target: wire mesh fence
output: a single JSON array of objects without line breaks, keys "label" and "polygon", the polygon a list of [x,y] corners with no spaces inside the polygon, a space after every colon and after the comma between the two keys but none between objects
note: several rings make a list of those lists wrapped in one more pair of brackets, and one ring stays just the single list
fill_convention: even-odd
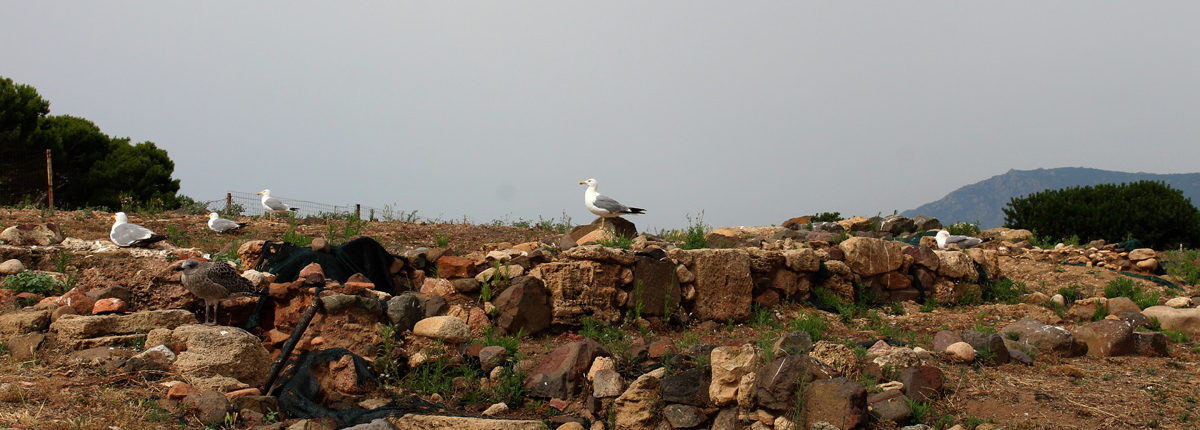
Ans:
[{"label": "wire mesh fence", "polygon": [[[296,210],[296,217],[341,218],[347,218],[353,214],[359,219],[374,220],[391,210],[357,204],[349,205],[333,205],[272,195],[271,197],[278,199]],[[233,216],[240,215],[253,216],[266,215],[265,210],[261,204],[261,196],[256,193],[228,191],[225,199],[209,203],[208,208]]]},{"label": "wire mesh fence", "polygon": [[0,157],[0,205],[9,206],[24,204],[46,204],[48,199],[47,172],[47,156],[41,151],[21,154],[5,153],[5,157]]}]

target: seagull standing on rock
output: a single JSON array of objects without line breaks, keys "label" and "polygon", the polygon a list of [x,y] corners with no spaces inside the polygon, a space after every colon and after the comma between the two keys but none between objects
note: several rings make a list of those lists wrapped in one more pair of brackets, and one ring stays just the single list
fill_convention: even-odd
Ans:
[{"label": "seagull standing on rock", "polygon": [[602,223],[599,229],[603,230],[606,218],[617,217],[623,214],[637,215],[645,213],[644,209],[625,206],[613,199],[598,193],[597,188],[597,181],[593,178],[579,183],[588,185],[585,195],[585,204],[589,211],[601,217]]},{"label": "seagull standing on rock", "polygon": [[250,281],[242,277],[239,272],[230,265],[224,262],[209,262],[189,259],[173,270],[182,271],[181,282],[185,289],[205,301],[206,311],[206,318],[204,325],[215,325],[217,308],[220,300],[230,297],[242,295],[246,296],[255,294],[254,288]]},{"label": "seagull standing on rock", "polygon": [[110,239],[119,246],[124,247],[144,247],[157,242],[167,239],[167,237],[156,233],[140,225],[129,223],[127,216],[124,212],[118,212],[110,217],[115,220],[110,232]]},{"label": "seagull standing on rock", "polygon": [[270,196],[270,189],[265,189],[257,194],[262,196],[261,203],[268,215],[280,213],[295,212],[298,208],[291,207],[279,199]]},{"label": "seagull standing on rock", "polygon": [[978,245],[984,241],[976,237],[961,235],[951,235],[948,231],[943,229],[936,234],[935,238],[940,249],[947,249],[950,244],[957,244],[960,248],[965,249]]},{"label": "seagull standing on rock", "polygon": [[244,223],[241,223],[226,219],[220,218],[218,213],[212,212],[209,216],[208,226],[210,229],[219,233],[231,232],[248,225]]}]

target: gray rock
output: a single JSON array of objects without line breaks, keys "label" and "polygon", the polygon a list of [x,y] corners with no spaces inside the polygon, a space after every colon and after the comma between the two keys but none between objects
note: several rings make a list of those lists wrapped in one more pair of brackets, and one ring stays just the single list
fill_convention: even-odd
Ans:
[{"label": "gray rock", "polygon": [[1178,309],[1165,306],[1153,306],[1141,311],[1148,317],[1153,318],[1157,318],[1163,329],[1176,330],[1183,331],[1194,337],[1200,336],[1200,308],[1186,308]]},{"label": "gray rock", "polygon": [[387,316],[390,322],[396,326],[399,333],[412,330],[416,323],[425,316],[425,312],[422,306],[422,301],[413,292],[405,292],[389,300],[387,306]]},{"label": "gray rock", "polygon": [[700,406],[706,406],[709,402],[708,388],[711,382],[710,370],[707,366],[685,370],[664,378],[659,382],[664,402]]},{"label": "gray rock", "polygon": [[1115,315],[1123,321],[1130,323],[1133,329],[1144,328],[1149,326],[1149,320],[1141,311],[1123,310],[1118,312],[1110,312],[1111,315]]},{"label": "gray rock", "polygon": [[1021,344],[1033,346],[1043,353],[1051,353],[1066,357],[1074,357],[1086,354],[1088,348],[1087,344],[1079,340],[1069,331],[1060,327],[1048,325],[1031,318],[1025,318],[1001,328],[1000,332],[1005,335],[1010,332],[1018,333],[1018,340]]},{"label": "gray rock", "polygon": [[807,331],[793,331],[788,333],[775,342],[773,346],[773,351],[776,356],[788,354],[804,354],[810,352],[813,347],[811,336]]},{"label": "gray rock", "polygon": [[388,421],[386,419],[380,418],[367,423],[345,428],[342,430],[396,430],[396,427],[394,426]]},{"label": "gray rock", "polygon": [[684,405],[680,404],[669,404],[663,410],[663,415],[673,428],[693,428],[698,426],[706,420],[707,416],[695,406]]},{"label": "gray rock", "polygon": [[1034,361],[1032,357],[1027,354],[1019,349],[1013,348],[1009,348],[1008,352],[1010,359],[1015,360],[1023,364],[1028,365],[1032,365]]},{"label": "gray rock", "polygon": [[351,313],[357,315],[374,316],[376,320],[379,320],[383,314],[383,308],[380,301],[374,298],[352,295],[339,294],[335,295],[325,296],[321,298],[322,302],[327,313],[333,315]]},{"label": "gray rock", "polygon": [[474,278],[461,278],[452,280],[451,283],[453,287],[457,292],[465,294],[473,294],[479,292],[481,289],[482,284]]},{"label": "gray rock", "polygon": [[422,301],[422,307],[425,312],[425,317],[430,317],[443,315],[448,310],[448,304],[444,297],[432,294],[422,294],[418,296]]},{"label": "gray rock", "polygon": [[550,294],[542,280],[531,276],[520,276],[513,279],[511,285],[498,295],[491,303],[497,308],[494,323],[507,334],[515,334],[522,331],[528,335],[538,334],[548,329],[552,321],[552,311]]},{"label": "gray rock", "polygon": [[758,369],[755,376],[755,401],[761,407],[775,411],[785,411],[795,407],[796,391],[800,386],[818,379],[827,379],[833,377],[834,371],[823,363],[805,354],[777,356],[773,361]]},{"label": "gray rock", "polygon": [[1168,346],[1169,340],[1166,335],[1160,332],[1133,332],[1134,351],[1139,355],[1150,357],[1164,357],[1168,356]]},{"label": "gray rock", "polygon": [[504,347],[492,345],[483,348],[479,351],[479,355],[481,370],[486,373],[490,373],[493,368],[503,365],[507,360],[507,351]]},{"label": "gray rock", "polygon": [[837,223],[831,222],[813,222],[812,225],[812,232],[823,232],[833,234],[839,234],[845,232],[845,228],[841,225]]},{"label": "gray rock", "polygon": [[529,371],[525,381],[530,396],[548,398],[569,398],[576,388],[582,384],[585,374],[596,357],[610,355],[600,344],[588,337],[586,340],[568,343],[555,349],[538,361],[534,368]]},{"label": "gray rock", "polygon": [[593,385],[592,397],[598,398],[617,397],[623,393],[625,386],[624,380],[619,373],[611,369],[604,369],[595,373],[592,383]]},{"label": "gray rock", "polygon": [[1078,328],[1073,334],[1088,345],[1087,353],[1095,356],[1104,357],[1126,355],[1134,353],[1135,348],[1132,325],[1124,321],[1106,319],[1099,321],[1095,321]]},{"label": "gray rock", "polygon": [[867,402],[870,415],[878,420],[888,420],[900,424],[906,423],[911,410],[908,405],[908,397],[898,390],[887,390],[868,397]]},{"label": "gray rock", "polygon": [[921,365],[908,367],[901,371],[897,380],[904,384],[904,392],[907,397],[921,401],[931,401],[939,396],[943,386],[944,374],[938,367]]},{"label": "gray rock", "polygon": [[942,229],[943,227],[942,223],[937,218],[926,216],[917,216],[913,218],[914,226],[920,231],[927,231],[937,229]]},{"label": "gray rock", "polygon": [[883,217],[878,226],[878,231],[885,232],[895,235],[906,233],[913,230],[915,227],[915,221],[904,216],[894,215],[889,216]]},{"label": "gray rock", "polygon": [[224,394],[218,392],[213,390],[208,390],[197,393],[190,394],[183,399],[183,405],[188,408],[199,422],[208,426],[223,424],[226,413],[230,411],[231,405]]},{"label": "gray rock", "polygon": [[944,352],[949,345],[964,341],[961,335],[957,332],[943,330],[936,333],[933,339],[933,348],[935,352]]},{"label": "gray rock", "polygon": [[115,298],[130,304],[132,298],[132,294],[128,288],[121,286],[110,286],[89,290],[85,295],[90,299],[97,301],[107,298]]},{"label": "gray rock", "polygon": [[22,272],[26,269],[20,260],[13,259],[9,259],[0,264],[0,275],[14,275]]},{"label": "gray rock", "polygon": [[740,428],[737,413],[738,408],[735,406],[721,409],[713,420],[712,430],[736,430]]},{"label": "gray rock", "polygon": [[964,330],[959,333],[964,341],[971,345],[976,351],[990,351],[994,356],[990,364],[1000,365],[1008,362],[1010,358],[1002,336],[995,333],[985,333],[973,330]]}]

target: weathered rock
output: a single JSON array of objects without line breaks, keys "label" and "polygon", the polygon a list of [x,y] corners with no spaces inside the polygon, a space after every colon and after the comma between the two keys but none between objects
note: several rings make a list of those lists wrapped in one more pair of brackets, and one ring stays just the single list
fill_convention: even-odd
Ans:
[{"label": "weathered rock", "polygon": [[616,416],[616,429],[625,429],[638,430],[648,428],[658,417],[652,407],[659,393],[659,379],[649,374],[645,374],[635,380],[625,392],[613,402],[612,407]]},{"label": "weathered rock", "polygon": [[89,316],[75,315],[64,315],[49,325],[50,331],[57,333],[57,341],[73,348],[88,347],[102,345],[113,345],[145,337],[144,333],[157,329],[172,329],[189,324],[195,324],[197,320],[193,314],[184,309],[146,311],[123,315],[114,314]]},{"label": "weathered rock", "polygon": [[942,229],[944,227],[937,218],[920,215],[913,218],[915,227],[920,231],[926,231],[938,229]]},{"label": "weathered rock", "polygon": [[824,280],[819,286],[826,289],[843,300],[848,300],[853,301],[855,292],[853,285],[854,275],[849,266],[841,261],[833,260],[824,261],[824,265],[829,271],[832,276]]},{"label": "weathered rock", "polygon": [[1069,331],[1060,327],[1048,325],[1031,318],[1025,318],[1001,328],[1000,333],[1006,336],[1010,332],[1018,332],[1018,341],[1022,344],[1033,346],[1043,353],[1053,353],[1065,357],[1075,357],[1087,353],[1087,344],[1079,340]]},{"label": "weathered rock", "polygon": [[59,243],[63,241],[63,237],[58,231],[57,225],[53,224],[37,224],[35,225],[19,225],[8,227],[0,233],[0,242],[4,242],[10,245],[19,246],[47,246]]},{"label": "weathered rock", "polygon": [[973,280],[978,277],[973,265],[973,259],[964,252],[953,251],[934,250],[939,259],[939,264],[937,272],[940,276],[948,278],[957,279]]},{"label": "weathered rock", "polygon": [[626,302],[625,309],[631,309],[637,305],[641,306],[641,316],[662,316],[674,311],[682,301],[682,294],[679,282],[676,278],[676,270],[675,265],[670,259],[664,258],[659,259],[637,254],[633,271],[632,289],[630,289],[631,299]]},{"label": "weathered rock", "polygon": [[119,285],[117,286],[110,286],[99,288],[95,288],[90,290],[85,293],[87,297],[95,301],[99,301],[103,299],[112,298],[119,299],[127,303],[130,303],[132,299],[132,294],[128,288]]},{"label": "weathered rock", "polygon": [[748,344],[740,347],[732,346],[715,347],[710,355],[710,363],[712,374],[711,384],[709,388],[709,397],[714,406],[723,406],[732,403],[737,399],[737,389],[742,377],[755,371],[758,361],[754,348]]},{"label": "weathered rock", "polygon": [[1089,323],[1077,329],[1073,334],[1088,345],[1087,354],[1103,357],[1126,355],[1134,353],[1135,347],[1132,325],[1119,319],[1107,319]]},{"label": "weathered rock", "polygon": [[921,364],[921,360],[917,353],[911,349],[906,347],[893,347],[888,349],[872,359],[871,362],[883,368],[901,369]]},{"label": "weathered rock", "polygon": [[183,400],[183,404],[187,410],[191,412],[196,419],[201,423],[208,426],[223,424],[225,419],[226,413],[230,411],[231,405],[227,398],[222,394],[213,390],[206,390],[200,392],[188,395]]},{"label": "weathered rock", "polygon": [[1176,330],[1185,332],[1192,336],[1200,336],[1200,308],[1190,308],[1178,309],[1165,306],[1153,306],[1141,311],[1144,315],[1150,318],[1157,318],[1163,329]]},{"label": "weathered rock", "polygon": [[203,389],[231,390],[259,386],[265,383],[271,364],[270,356],[257,337],[240,329],[228,327],[191,324],[180,326],[172,330],[163,328],[152,330],[146,337],[146,345],[176,345],[182,343],[186,349],[178,354],[171,366],[172,370],[180,373],[197,387]]},{"label": "weathered rock", "polygon": [[755,378],[755,399],[757,405],[779,412],[795,408],[796,392],[799,387],[814,380],[832,378],[834,371],[823,363],[805,354],[779,356],[769,363],[757,370]]},{"label": "weathered rock", "polygon": [[851,349],[843,344],[824,341],[818,341],[814,346],[813,350],[809,355],[825,364],[829,366],[837,372],[837,376],[853,377],[859,374],[859,365],[857,357]]},{"label": "weathered rock", "polygon": [[608,369],[597,371],[592,382],[593,387],[592,396],[597,398],[616,397],[622,394],[625,388],[625,382],[622,376],[614,370]]},{"label": "weathered rock", "polygon": [[909,232],[915,229],[915,222],[910,218],[898,215],[891,215],[882,218],[879,223],[878,227],[878,231],[890,233],[896,235]]},{"label": "weathered rock", "polygon": [[851,237],[837,245],[845,254],[845,262],[855,274],[866,277],[878,275],[887,272],[891,272],[899,269],[904,261],[903,243],[863,237]]},{"label": "weathered rock", "polygon": [[479,293],[481,290],[482,284],[473,278],[459,278],[451,280],[451,284],[456,292],[464,294],[472,294]]},{"label": "weathered rock", "polygon": [[450,280],[442,278],[425,278],[419,290],[421,294],[436,295],[445,298],[453,298],[456,293],[456,290]]},{"label": "weathered rock", "polygon": [[707,366],[685,370],[663,378],[660,382],[663,401],[698,406],[707,406],[710,402],[708,389],[711,384],[711,369]]},{"label": "weathered rock", "polygon": [[90,313],[94,315],[98,315],[112,313],[122,313],[127,311],[128,307],[127,303],[119,299],[113,298],[106,298],[104,299],[96,300]]},{"label": "weathered rock", "polygon": [[389,300],[387,304],[387,316],[390,322],[396,326],[396,330],[400,333],[412,330],[416,323],[425,317],[425,312],[422,308],[423,303],[413,292],[405,292]]},{"label": "weathered rock", "polygon": [[753,283],[750,275],[748,254],[745,250],[731,249],[708,249],[686,250],[676,248],[669,251],[669,256],[687,267],[696,277],[695,287],[696,297],[694,302],[693,317],[700,321],[709,320],[718,321],[743,320],[751,314],[751,308]]},{"label": "weathered rock", "polygon": [[606,247],[598,245],[588,245],[584,246],[579,246],[563,252],[560,256],[564,259],[593,261],[606,264],[627,265],[631,265],[635,263],[635,252],[626,249]]},{"label": "weathered rock", "polygon": [[898,381],[904,384],[904,389],[905,395],[918,401],[930,401],[936,398],[941,392],[943,385],[944,374],[938,367],[921,365],[908,367],[901,371],[899,376]]},{"label": "weathered rock", "polygon": [[787,268],[793,271],[800,272],[817,272],[820,268],[820,260],[812,248],[801,248],[793,250],[787,250],[782,252]]},{"label": "weathered rock", "polygon": [[56,299],[54,302],[61,306],[69,306],[75,309],[78,314],[82,315],[91,313],[94,306],[95,301],[88,297],[78,288],[73,288]]},{"label": "weathered rock", "polygon": [[1189,297],[1175,297],[1168,300],[1164,303],[1164,306],[1175,308],[1189,308],[1193,306],[1193,300]]},{"label": "weathered rock", "polygon": [[501,346],[493,346],[495,345],[481,348],[478,355],[479,357],[481,370],[486,373],[490,373],[492,369],[502,365],[507,361],[507,349]]},{"label": "weathered rock", "polygon": [[1169,339],[1164,333],[1158,332],[1133,332],[1133,347],[1136,354],[1149,357],[1163,357],[1168,356],[1168,349]]},{"label": "weathered rock", "polygon": [[13,359],[20,361],[28,361],[37,358],[37,352],[45,341],[46,337],[43,333],[34,332],[30,333],[22,334],[12,337],[7,343],[8,350]]},{"label": "weathered rock", "polygon": [[622,315],[617,303],[619,274],[621,266],[586,260],[574,260],[572,261],[558,261],[541,264],[531,270],[530,276],[543,280],[546,289],[549,293],[553,319],[552,323],[558,324],[579,325],[587,315],[601,322],[616,322]]},{"label": "weathered rock", "polygon": [[459,343],[464,342],[470,339],[470,330],[465,321],[457,317],[451,316],[436,316],[423,319],[417,322],[413,328],[413,334],[434,339],[439,339],[454,343]]},{"label": "weathered rock", "polygon": [[804,394],[804,408],[805,426],[808,427],[817,422],[828,422],[837,428],[848,429],[858,428],[867,425],[867,394],[865,388],[857,383],[843,377],[838,378],[817,380],[811,383]]},{"label": "weathered rock", "polygon": [[901,424],[907,423],[910,410],[908,404],[909,398],[899,390],[892,390],[884,391],[868,397],[867,400],[869,414],[878,420],[886,420]]},{"label": "weathered rock", "polygon": [[13,336],[28,333],[45,331],[51,324],[51,311],[44,309],[39,309],[30,307],[14,312],[9,312],[0,314],[0,340],[11,338]]},{"label": "weathered rock", "polygon": [[985,333],[973,330],[963,330],[960,334],[965,342],[971,345],[974,350],[978,352],[983,351],[989,351],[994,357],[991,362],[991,364],[999,365],[1007,363],[1010,358],[1002,336],[995,333]]},{"label": "weathered rock", "polygon": [[1032,365],[1034,361],[1032,357],[1028,354],[1021,350],[1016,348],[1008,348],[1008,353],[1010,360],[1015,360],[1023,364],[1028,365]]},{"label": "weathered rock", "polygon": [[0,275],[14,275],[23,272],[25,268],[21,261],[16,259],[9,259],[0,264]]},{"label": "weathered rock", "polygon": [[1136,262],[1136,261],[1140,261],[1154,258],[1158,257],[1156,251],[1150,248],[1138,248],[1140,249],[1135,249],[1129,252],[1128,256],[1129,260]]},{"label": "weathered rock", "polygon": [[530,391],[531,396],[537,397],[565,399],[571,397],[577,386],[581,385],[591,364],[596,357],[610,355],[603,347],[592,339],[588,338],[582,341],[572,342],[558,347],[542,358],[528,373],[525,384]]},{"label": "weathered rock", "polygon": [[489,268],[480,272],[475,275],[474,279],[481,283],[487,282],[492,283],[498,279],[511,279],[520,276],[524,274],[524,268],[518,265],[501,265],[501,266]]}]

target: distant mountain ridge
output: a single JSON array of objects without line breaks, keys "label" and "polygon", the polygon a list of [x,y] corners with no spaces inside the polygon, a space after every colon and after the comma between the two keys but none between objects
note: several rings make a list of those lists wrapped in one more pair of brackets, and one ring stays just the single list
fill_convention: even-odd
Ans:
[{"label": "distant mountain ridge", "polygon": [[900,213],[908,217],[922,215],[936,217],[945,225],[957,222],[978,222],[983,229],[1001,227],[1004,222],[1003,209],[1013,197],[1022,197],[1045,190],[1110,183],[1117,184],[1145,180],[1162,181],[1173,188],[1181,190],[1184,196],[1190,198],[1194,206],[1200,202],[1200,173],[1174,174],[1130,173],[1078,167],[1027,170],[1012,170],[979,182],[961,187],[941,199]]}]

